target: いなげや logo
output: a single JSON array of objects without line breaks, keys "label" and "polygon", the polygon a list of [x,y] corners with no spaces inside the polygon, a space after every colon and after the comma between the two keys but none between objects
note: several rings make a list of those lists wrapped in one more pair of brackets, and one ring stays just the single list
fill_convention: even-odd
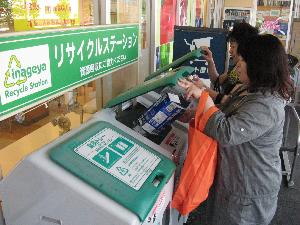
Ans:
[{"label": "\u3044\u306a\u3052\u3084 logo", "polygon": [[[7,88],[12,87],[15,85],[19,85],[19,86],[27,81],[31,76],[40,74],[47,69],[45,63],[39,65],[29,66],[27,68],[23,68],[21,65],[20,61],[18,59],[14,54],[10,58],[9,62],[8,69],[5,74],[5,78],[4,85]],[[30,86],[36,86],[36,84],[31,83]]]},{"label": "\u3044\u306a\u3052\u3084 logo", "polygon": [[1,104],[6,104],[12,102],[29,95],[39,92],[52,86],[50,69],[49,50],[48,45],[41,45],[37,46],[31,47],[0,52],[0,94]]}]

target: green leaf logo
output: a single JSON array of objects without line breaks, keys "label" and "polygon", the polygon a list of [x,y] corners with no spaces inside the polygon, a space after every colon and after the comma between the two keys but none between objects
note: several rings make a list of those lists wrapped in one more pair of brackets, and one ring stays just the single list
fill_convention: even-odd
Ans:
[{"label": "green leaf logo", "polygon": [[13,54],[10,58],[9,65],[8,64],[8,69],[5,74],[5,78],[4,85],[7,89],[8,88],[15,86],[15,84],[20,85],[23,83],[25,83],[27,80],[27,75],[25,75],[23,79],[18,78],[20,79],[18,81],[14,83],[15,82],[9,82],[9,79],[11,76],[10,70],[12,66],[13,62],[15,62],[16,66],[16,67],[21,68],[21,64],[17,57],[14,55]]}]

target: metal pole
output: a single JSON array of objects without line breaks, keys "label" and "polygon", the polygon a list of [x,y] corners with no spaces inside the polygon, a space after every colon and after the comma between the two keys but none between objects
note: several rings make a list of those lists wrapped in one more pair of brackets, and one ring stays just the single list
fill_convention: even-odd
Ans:
[{"label": "metal pole", "polygon": [[[0,197],[0,225],[5,225],[4,214],[3,216],[2,205],[2,200]],[[0,183],[2,181],[3,177],[1,165],[0,167]]]}]

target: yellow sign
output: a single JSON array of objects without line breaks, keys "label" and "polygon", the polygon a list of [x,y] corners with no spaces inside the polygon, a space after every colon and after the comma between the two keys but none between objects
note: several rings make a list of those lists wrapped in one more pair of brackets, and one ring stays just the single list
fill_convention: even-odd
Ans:
[{"label": "yellow sign", "polygon": [[14,0],[12,7],[12,12],[14,20],[14,27],[15,31],[33,30],[40,29],[45,29],[54,28],[75,26],[80,24],[79,13],[80,12],[78,0],[51,0],[47,1],[41,0],[28,0],[24,2],[23,0]]}]

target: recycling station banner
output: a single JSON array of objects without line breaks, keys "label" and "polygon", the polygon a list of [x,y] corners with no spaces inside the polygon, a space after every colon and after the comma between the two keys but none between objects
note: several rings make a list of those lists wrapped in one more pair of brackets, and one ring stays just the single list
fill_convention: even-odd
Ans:
[{"label": "recycling station banner", "polygon": [[66,29],[60,30],[16,34],[16,36],[0,36],[0,121],[23,110],[27,109],[49,99],[56,97],[69,90],[82,85],[111,72],[128,65],[138,60],[138,25],[134,24],[128,25],[106,26],[97,26],[89,28]]}]

